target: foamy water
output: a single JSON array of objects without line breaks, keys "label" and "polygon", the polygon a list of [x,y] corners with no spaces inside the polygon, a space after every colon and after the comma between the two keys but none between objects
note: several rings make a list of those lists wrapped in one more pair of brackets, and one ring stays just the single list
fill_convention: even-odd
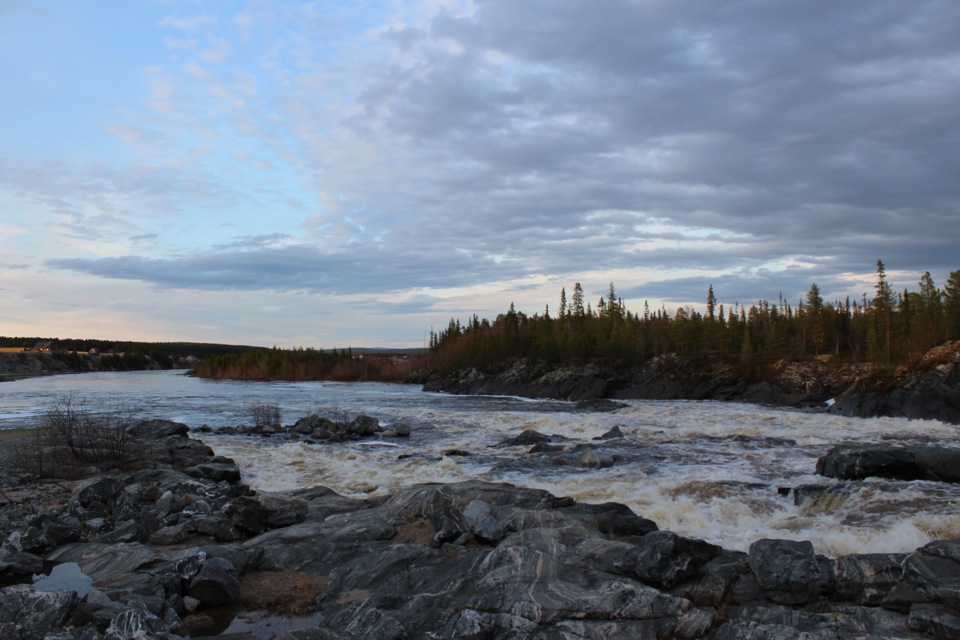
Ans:
[{"label": "foamy water", "polygon": [[[960,537],[960,487],[941,483],[876,481],[841,483],[814,474],[816,459],[837,443],[921,443],[954,446],[960,428],[938,422],[891,419],[857,419],[734,403],[635,401],[613,413],[581,413],[570,403],[509,398],[463,397],[425,393],[409,385],[368,384],[211,382],[166,372],[62,376],[0,384],[0,428],[28,425],[44,402],[70,392],[95,403],[102,399],[138,409],[144,417],[162,417],[215,428],[250,423],[250,405],[256,401],[278,405],[287,424],[313,411],[350,417],[363,413],[377,417],[383,426],[405,424],[412,430],[409,438],[315,445],[295,440],[197,434],[220,454],[237,459],[247,483],[259,490],[280,491],[322,484],[349,496],[384,495],[419,482],[451,482],[475,478],[538,487],[585,502],[622,502],[665,529],[744,551],[757,538],[811,539],[818,552],[834,556],[850,553],[909,551],[934,539]],[[528,428],[560,437],[566,449],[588,444],[616,460],[610,469],[589,469],[555,464],[556,455],[527,453],[528,446],[503,447],[501,443]],[[791,489],[812,484],[837,488],[825,496],[795,506]],[[616,425],[626,437],[615,440],[593,440]]]}]

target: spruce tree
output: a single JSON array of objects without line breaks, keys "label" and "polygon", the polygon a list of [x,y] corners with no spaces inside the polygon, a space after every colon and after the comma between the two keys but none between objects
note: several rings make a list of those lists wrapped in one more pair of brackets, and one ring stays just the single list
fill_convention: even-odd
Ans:
[{"label": "spruce tree", "polygon": [[950,272],[946,282],[943,293],[944,318],[946,338],[951,340],[956,339],[960,339],[960,269]]}]

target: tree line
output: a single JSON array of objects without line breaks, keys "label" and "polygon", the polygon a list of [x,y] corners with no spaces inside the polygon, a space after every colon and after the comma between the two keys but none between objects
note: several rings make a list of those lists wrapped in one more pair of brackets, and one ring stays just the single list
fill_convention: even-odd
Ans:
[{"label": "tree line", "polygon": [[642,312],[629,311],[611,283],[607,294],[593,305],[586,303],[580,282],[575,284],[569,299],[565,288],[560,293],[558,312],[552,316],[548,306],[542,314],[526,315],[513,306],[491,321],[474,316],[465,323],[453,318],[445,329],[431,333],[427,366],[440,372],[472,367],[491,370],[514,358],[529,358],[553,365],[569,362],[590,361],[614,368],[626,368],[666,353],[675,353],[687,359],[731,363],[747,378],[762,378],[768,366],[781,359],[799,360],[825,356],[841,361],[866,361],[885,365],[912,364],[932,347],[947,340],[960,339],[960,269],[951,272],[943,289],[937,287],[928,271],[919,280],[917,290],[894,291],[887,278],[884,262],[877,260],[874,296],[826,302],[815,282],[795,306],[780,297],[775,302],[762,299],[750,306],[735,304],[726,308],[718,302],[711,284],[705,295],[705,313],[684,306],[671,314],[664,308],[652,310],[645,301]]},{"label": "tree line", "polygon": [[279,380],[298,381],[321,380],[357,381],[402,381],[408,377],[412,369],[412,363],[404,358],[387,355],[354,354],[352,349],[319,350],[311,348],[283,349],[274,347],[270,349],[251,349],[241,352],[216,354],[198,363],[193,370],[193,375],[206,378],[244,380]]}]

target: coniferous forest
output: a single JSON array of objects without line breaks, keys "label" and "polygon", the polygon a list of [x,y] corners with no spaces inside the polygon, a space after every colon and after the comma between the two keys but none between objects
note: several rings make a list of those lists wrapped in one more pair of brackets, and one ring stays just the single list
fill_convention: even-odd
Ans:
[{"label": "coniferous forest", "polygon": [[580,283],[574,284],[569,296],[565,288],[560,293],[557,312],[527,315],[513,306],[492,321],[474,316],[466,321],[452,318],[445,329],[430,332],[429,352],[419,357],[407,359],[369,356],[358,360],[348,351],[287,350],[273,349],[210,357],[197,368],[197,375],[216,378],[275,379],[401,380],[423,369],[444,373],[473,367],[490,373],[521,357],[556,366],[590,361],[612,369],[628,369],[661,354],[673,353],[691,362],[731,363],[745,380],[762,379],[775,361],[826,357],[835,362],[868,362],[890,366],[914,364],[931,347],[960,337],[960,269],[953,271],[941,289],[927,271],[920,279],[915,290],[894,291],[887,279],[884,262],[877,260],[874,295],[825,302],[815,282],[798,302],[760,300],[750,305],[720,305],[711,284],[704,293],[705,312],[682,306],[671,314],[665,308],[651,309],[645,302],[641,312],[629,311],[611,282],[607,295],[592,303],[586,300]]}]

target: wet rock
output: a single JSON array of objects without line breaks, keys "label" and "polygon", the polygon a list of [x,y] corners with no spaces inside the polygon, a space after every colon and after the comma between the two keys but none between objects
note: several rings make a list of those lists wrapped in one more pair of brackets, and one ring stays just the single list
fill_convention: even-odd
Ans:
[{"label": "wet rock", "polygon": [[551,436],[543,434],[535,430],[529,429],[524,431],[519,435],[501,442],[501,446],[526,446],[547,443],[552,440]]},{"label": "wet rock", "polygon": [[766,597],[776,603],[790,605],[804,604],[818,599],[821,585],[821,576],[818,562],[811,543],[807,541],[800,542],[787,540],[764,539],[751,544],[749,552],[749,563]]},{"label": "wet rock", "polygon": [[565,447],[562,445],[552,444],[543,442],[533,445],[528,451],[529,454],[546,453],[552,453],[564,451]]},{"label": "wet rock", "polygon": [[949,482],[960,482],[960,449],[952,449],[941,447],[916,446],[908,447],[877,445],[866,446],[842,446],[833,448],[817,461],[817,473],[825,476],[846,479],[861,479],[869,477],[878,477],[905,480],[939,480]]},{"label": "wet rock", "polygon": [[392,425],[384,430],[382,434],[384,438],[402,438],[410,436],[411,430],[409,426],[404,424],[395,424],[397,425]]},{"label": "wet rock", "polygon": [[579,456],[575,459],[575,464],[580,467],[592,469],[599,469],[612,467],[614,464],[614,459],[612,456],[599,453],[592,447],[588,447],[583,449]]},{"label": "wet rock", "polygon": [[599,436],[594,438],[594,440],[604,440],[615,439],[624,437],[623,433],[619,426],[615,426],[603,434]]},{"label": "wet rock", "polygon": [[607,399],[591,399],[589,400],[582,400],[576,403],[577,410],[587,412],[614,412],[629,406],[627,404]]}]

